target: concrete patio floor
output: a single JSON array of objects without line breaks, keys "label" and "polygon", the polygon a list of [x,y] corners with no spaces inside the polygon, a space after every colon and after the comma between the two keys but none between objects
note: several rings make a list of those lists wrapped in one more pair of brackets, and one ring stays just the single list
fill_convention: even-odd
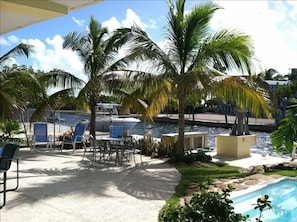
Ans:
[{"label": "concrete patio floor", "polygon": [[[20,186],[15,192],[7,192],[7,197],[6,206],[0,210],[0,222],[44,222],[51,221],[55,222],[59,221],[80,222],[84,221],[89,222],[101,222],[113,221],[146,222],[158,221],[158,215],[159,211],[170,197],[174,194],[175,188],[180,179],[180,175],[176,169],[160,160],[143,157],[141,162],[138,154],[136,161],[136,165],[132,162],[127,162],[120,166],[115,166],[113,162],[91,166],[89,161],[81,162],[82,158],[82,150],[77,150],[73,155],[72,151],[66,151],[62,153],[58,151],[51,152],[39,152],[33,153],[27,148],[23,148],[19,151],[20,163]],[[16,165],[14,162],[8,174],[8,188],[14,186],[15,180],[9,178],[15,178],[15,173]]]}]

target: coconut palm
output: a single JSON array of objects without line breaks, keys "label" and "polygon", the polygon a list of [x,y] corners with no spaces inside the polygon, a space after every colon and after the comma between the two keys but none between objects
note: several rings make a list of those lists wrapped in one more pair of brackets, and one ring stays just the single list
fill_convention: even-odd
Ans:
[{"label": "coconut palm", "polygon": [[13,118],[15,111],[22,108],[29,98],[32,98],[34,95],[33,89],[37,89],[40,88],[39,85],[34,76],[27,72],[18,68],[17,66],[8,67],[4,65],[6,61],[14,56],[24,56],[28,57],[31,51],[33,46],[21,43],[0,57],[0,66],[2,66],[0,74],[0,119],[9,119]]},{"label": "coconut palm", "polygon": [[117,51],[117,43],[115,38],[109,38],[107,28],[102,27],[94,17],[91,17],[87,33],[70,32],[64,39],[63,47],[75,51],[80,56],[84,66],[85,74],[87,75],[88,79],[83,88],[81,88],[76,99],[82,104],[87,104],[91,113],[90,120],[90,134],[95,137],[95,127],[96,105],[99,101],[102,92],[111,90],[111,84],[114,74],[110,71],[117,70],[123,67],[121,62],[117,63],[116,61]]},{"label": "coconut palm", "polygon": [[292,160],[296,159],[295,158],[295,154],[297,146],[297,99],[295,98],[296,99],[291,99],[289,104],[286,108],[286,113],[285,117],[281,120],[277,130],[272,133],[271,136],[272,142],[272,146],[279,152],[290,152],[292,155]]},{"label": "coconut palm", "polygon": [[[146,65],[151,65],[152,69],[135,76],[139,79],[144,78],[150,78],[157,82],[165,82],[171,86],[171,90],[167,90],[167,92],[172,92],[178,100],[178,132],[177,153],[183,153],[184,149],[184,133],[185,121],[184,117],[186,96],[198,89],[207,89],[212,78],[220,73],[213,68],[215,64],[228,69],[234,68],[243,72],[251,71],[251,59],[253,55],[253,49],[250,37],[235,30],[223,30],[212,33],[209,26],[212,16],[219,8],[217,5],[211,4],[196,6],[189,12],[185,12],[185,0],[177,0],[175,6],[170,2],[169,7],[167,31],[164,41],[166,45],[163,49],[152,40],[144,31],[137,27],[119,29],[117,35],[123,39],[129,40],[129,51],[124,61],[146,61]],[[158,94],[156,99],[161,99],[165,102],[164,98],[165,94]],[[152,83],[148,81],[144,88],[149,89]],[[154,103],[160,105],[161,103]]]},{"label": "coconut palm", "polygon": [[0,74],[0,108],[1,118],[5,119],[13,118],[16,110],[22,109],[29,100],[30,98],[34,97],[34,91],[40,87],[37,81],[34,76],[27,72],[15,69],[4,69]]},{"label": "coconut palm", "polygon": [[[23,114],[23,110],[31,103],[35,103],[36,110],[31,117],[30,122],[36,121],[44,119],[44,113],[46,109],[56,109],[68,100],[69,96],[73,95],[73,88],[78,86],[81,84],[80,80],[71,74],[55,69],[48,73],[36,72],[32,69],[24,66],[19,67],[16,65],[12,65],[11,67],[5,66],[1,69],[0,76],[0,119],[14,119],[16,112]],[[33,46],[22,43],[0,57],[0,65],[4,65],[6,61],[14,56],[24,56],[28,57],[33,50]],[[63,89],[49,96],[46,91],[51,87],[58,87]],[[25,133],[28,141],[27,133],[25,125],[24,126]]]},{"label": "coconut palm", "polygon": [[[33,48],[31,45],[21,43],[0,57],[0,64],[1,68],[0,75],[0,122],[4,123],[6,121],[15,121],[15,117],[16,113],[23,110],[30,98],[34,98],[34,92],[41,88],[38,82],[32,74],[21,69],[19,69],[15,64],[11,67],[4,66],[6,61],[11,58],[15,56],[24,56],[28,57],[31,52],[32,52]],[[24,127],[26,136],[27,134],[26,127]]]},{"label": "coconut palm", "polygon": [[[83,85],[83,81],[72,74],[58,69],[54,69],[47,73],[41,72],[33,72],[35,77],[39,83],[41,88],[40,92],[35,92],[35,98],[30,100],[30,105],[33,105],[36,109],[30,118],[30,122],[40,121],[44,119],[44,112],[49,109],[51,109],[55,111],[59,109],[63,106],[71,101],[74,95],[75,90]],[[54,88],[58,90],[51,94],[47,92],[49,88]]]}]

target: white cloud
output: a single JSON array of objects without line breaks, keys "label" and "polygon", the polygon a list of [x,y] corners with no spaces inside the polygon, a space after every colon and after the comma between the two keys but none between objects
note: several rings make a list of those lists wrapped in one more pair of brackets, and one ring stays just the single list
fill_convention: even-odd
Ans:
[{"label": "white cloud", "polygon": [[0,45],[5,46],[10,46],[11,45],[9,41],[10,40],[5,39],[2,35],[0,38]]},{"label": "white cloud", "polygon": [[133,10],[129,9],[127,9],[125,19],[124,19],[121,21],[120,21],[114,16],[112,17],[108,20],[103,22],[102,25],[103,27],[107,27],[110,32],[112,32],[118,28],[125,27],[129,28],[135,24],[142,28],[144,30],[149,28],[152,29],[157,29],[157,24],[156,26],[157,21],[154,19],[149,19],[149,24],[144,23],[141,19]]},{"label": "white cloud", "polygon": [[[86,81],[87,81],[87,77],[84,73],[83,64],[77,54],[76,54],[71,50],[66,50],[62,48],[63,39],[60,35],[56,35],[52,38],[47,38],[44,43],[41,39],[33,39],[21,40],[28,44],[34,45],[34,52],[30,55],[30,59],[33,68],[37,70],[41,70],[47,72],[55,68],[60,69],[73,74]],[[113,31],[117,28],[120,28],[121,26],[128,27],[135,24],[135,23],[144,29],[147,26],[143,23],[141,21],[140,17],[136,13],[129,9],[128,9],[126,14],[126,18],[120,23],[115,17],[112,17],[108,20],[102,23],[102,26],[108,27],[109,31]],[[1,38],[1,44],[8,44],[16,40],[12,35],[8,40]],[[84,21],[83,20],[79,20],[74,17],[71,18],[79,25],[82,25]]]},{"label": "white cloud", "polygon": [[142,22],[140,18],[133,10],[129,9],[127,9],[126,16],[125,20],[122,21],[122,25],[125,27],[130,27],[136,24],[144,30],[147,26],[146,24]]},{"label": "white cloud", "polygon": [[103,22],[102,25],[103,27],[107,27],[110,33],[111,31],[111,33],[118,28],[122,27],[121,26],[120,22],[118,21],[116,17],[112,17],[108,20]]},{"label": "white cloud", "polygon": [[7,46],[13,46],[20,43],[20,39],[16,36],[15,35],[11,35],[7,37],[7,39],[2,36],[0,38],[0,45]]},{"label": "white cloud", "polygon": [[20,42],[20,40],[17,36],[13,35],[9,36],[8,35],[8,40],[11,42],[15,44]]},{"label": "white cloud", "polygon": [[62,45],[63,43],[63,38],[59,35],[55,35],[52,39],[47,37],[46,41],[47,45],[38,39],[27,39],[27,43],[34,46],[34,52],[30,56],[30,58],[33,62],[33,68],[39,70],[37,69],[47,72],[55,68],[71,73],[84,80],[86,80],[86,77],[83,71],[83,65],[78,56],[72,51],[63,49]]},{"label": "white cloud", "polygon": [[297,67],[297,30],[297,2],[289,1],[290,2],[282,1],[215,1],[225,9],[223,9],[216,12],[212,21],[212,26],[215,30],[220,28],[235,29],[240,30],[251,36],[254,42],[256,56],[261,62],[262,69],[274,68],[283,74],[289,73],[289,68]]},{"label": "white cloud", "polygon": [[82,27],[84,25],[85,21],[86,20],[81,19],[77,19],[77,18],[73,16],[72,18],[75,23],[80,27]]}]

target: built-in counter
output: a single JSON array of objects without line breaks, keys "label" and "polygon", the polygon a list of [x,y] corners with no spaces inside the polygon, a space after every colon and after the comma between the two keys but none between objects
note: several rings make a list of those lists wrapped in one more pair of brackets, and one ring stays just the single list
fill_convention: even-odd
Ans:
[{"label": "built-in counter", "polygon": [[[184,146],[185,150],[195,150],[198,148],[203,148],[208,147],[208,133],[206,132],[185,132],[184,135]],[[174,144],[177,142],[178,138],[178,133],[171,133],[167,134],[162,134],[161,141],[167,143]]]},{"label": "built-in counter", "polygon": [[219,134],[216,138],[216,143],[217,155],[219,156],[232,157],[241,158],[250,157],[251,153],[251,146],[256,144],[256,135],[248,135],[234,136],[227,134]]}]

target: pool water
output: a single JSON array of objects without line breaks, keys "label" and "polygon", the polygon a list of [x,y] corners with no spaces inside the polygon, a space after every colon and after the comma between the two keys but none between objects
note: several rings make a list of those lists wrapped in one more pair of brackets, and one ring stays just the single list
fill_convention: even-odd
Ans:
[{"label": "pool water", "polygon": [[281,221],[289,222],[293,222],[297,221],[297,179],[285,179],[272,184],[266,186],[260,189],[238,197],[232,198],[235,212],[240,213],[243,215],[250,215],[249,219],[252,221],[256,221],[259,216],[260,212],[258,209],[256,211],[254,208],[258,198],[267,194],[271,203],[272,209],[268,209],[268,208],[263,211],[263,215],[262,220],[266,222],[283,222]]}]

